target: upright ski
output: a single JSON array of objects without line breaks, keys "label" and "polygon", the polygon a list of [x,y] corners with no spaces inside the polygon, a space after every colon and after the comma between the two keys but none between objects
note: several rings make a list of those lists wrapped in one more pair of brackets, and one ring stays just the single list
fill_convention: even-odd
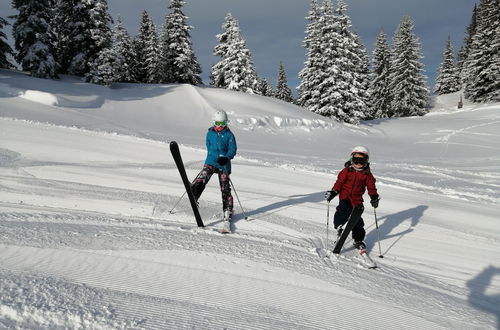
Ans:
[{"label": "upright ski", "polygon": [[186,190],[186,192],[189,198],[190,202],[198,227],[204,227],[204,225],[198,209],[198,207],[191,188],[191,184],[188,179],[182,159],[178,145],[176,141],[172,141],[170,144],[170,150],[174,160],[177,167]]},{"label": "upright ski", "polygon": [[340,236],[337,240],[334,247],[332,252],[338,254],[339,254],[342,248],[345,241],[351,232],[352,230],[359,220],[364,210],[364,208],[363,204],[357,204],[353,209],[347,223],[346,224]]}]

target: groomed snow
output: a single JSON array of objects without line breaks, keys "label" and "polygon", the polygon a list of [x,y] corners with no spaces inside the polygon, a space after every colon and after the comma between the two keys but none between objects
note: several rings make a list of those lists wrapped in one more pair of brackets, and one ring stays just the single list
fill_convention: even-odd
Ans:
[{"label": "groomed snow", "polygon": [[[500,260],[496,254],[500,247],[499,203],[500,193],[500,104],[465,104],[464,109],[456,109],[459,93],[437,98],[432,112],[423,117],[370,121],[357,126],[344,125],[274,99],[204,87],[184,85],[136,85],[118,84],[108,88],[86,84],[68,76],[59,81],[35,79],[16,72],[0,70],[0,328],[161,329],[496,329],[500,327]],[[382,199],[377,210],[379,230],[375,229],[374,210],[365,203],[366,242],[379,268],[371,271],[362,267],[348,240],[342,255],[325,257],[327,207],[322,194],[331,187],[353,145],[364,144],[372,150],[371,163]],[[234,161],[232,179],[249,221],[245,220],[235,198],[236,213],[231,235],[222,235],[220,191],[214,178],[201,198],[200,210],[207,228],[197,228],[185,198],[173,212],[169,212],[184,191],[168,149],[168,142],[178,140],[189,177],[193,178],[203,166],[205,133],[215,108],[228,111],[238,143],[238,155]],[[329,248],[334,241],[330,222]],[[29,91],[34,97],[22,98]],[[334,213],[335,199],[329,210]]]}]

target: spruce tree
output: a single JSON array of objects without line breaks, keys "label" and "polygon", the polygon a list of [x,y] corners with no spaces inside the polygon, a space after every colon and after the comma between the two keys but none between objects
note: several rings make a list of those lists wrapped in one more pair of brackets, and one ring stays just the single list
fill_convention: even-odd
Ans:
[{"label": "spruce tree", "polygon": [[161,59],[164,65],[163,74],[164,74],[163,81],[169,83],[185,83],[195,85],[203,83],[200,76],[201,72],[201,67],[197,59],[193,50],[191,38],[189,31],[193,28],[187,24],[187,18],[181,10],[185,2],[181,0],[171,0],[169,8],[172,11],[165,17],[164,33],[162,37]]},{"label": "spruce tree", "polygon": [[3,31],[4,26],[8,25],[7,21],[1,17],[0,18],[0,68],[8,69],[12,69],[15,67],[10,61],[8,57],[11,56],[15,56],[11,47],[7,42],[7,37]]},{"label": "spruce tree", "polygon": [[370,79],[371,75],[369,67],[370,66],[369,59],[368,51],[364,45],[362,39],[356,32],[352,31],[355,43],[358,45],[354,48],[354,52],[359,60],[354,62],[356,69],[356,78],[359,83],[360,88],[355,95],[361,100],[363,104],[362,108],[363,114],[358,118],[363,119],[374,119],[374,113],[372,113],[371,102]]},{"label": "spruce tree", "polygon": [[210,85],[221,88],[227,88],[227,84],[225,80],[225,69],[224,67],[227,63],[226,58],[228,51],[230,40],[230,31],[232,31],[237,23],[234,18],[231,14],[227,14],[224,22],[222,26],[223,33],[216,35],[218,43],[214,48],[213,55],[221,58],[221,60],[212,66],[210,76]]},{"label": "spruce tree", "polygon": [[338,31],[339,27],[339,23],[334,15],[331,0],[325,0],[321,8],[321,14],[315,25],[314,35],[311,39],[311,45],[318,48],[314,50],[314,56],[310,58],[308,77],[308,87],[311,91],[304,104],[307,109],[323,116],[340,118],[338,110],[342,111],[336,105],[335,98],[340,99],[341,95],[338,93],[333,94],[333,88],[337,82],[337,74],[341,71],[338,67],[335,59],[340,57],[339,47],[340,37]]},{"label": "spruce tree", "polygon": [[12,17],[16,20],[13,25],[13,35],[15,40],[16,58],[17,62],[21,65],[22,69],[30,72],[33,77],[46,78],[57,78],[57,64],[55,58],[55,46],[56,36],[52,26],[54,13],[52,9],[54,4],[52,0],[12,0],[12,7],[20,13]]},{"label": "spruce tree", "polygon": [[158,36],[155,25],[151,16],[145,9],[142,13],[141,22],[139,28],[139,32],[134,40],[134,48],[136,56],[136,66],[134,71],[136,72],[136,81],[143,83],[157,83],[161,81],[160,49],[158,46]]},{"label": "spruce tree", "polygon": [[498,70],[499,65],[498,33],[500,22],[500,0],[481,0],[477,8],[477,31],[473,37],[469,55],[466,62],[465,89],[465,96],[469,99],[475,102],[479,102],[496,101],[498,93],[500,74]]},{"label": "spruce tree", "polygon": [[124,27],[121,17],[118,17],[117,23],[114,31],[113,32],[113,45],[112,47],[117,54],[121,57],[121,63],[120,67],[116,70],[116,81],[121,82],[136,82],[137,78],[137,74],[135,70],[137,66],[136,63],[136,55],[134,46],[132,41],[127,31]]},{"label": "spruce tree", "polygon": [[259,82],[259,87],[260,95],[265,96],[271,97],[274,96],[274,92],[272,84],[266,79],[260,79]]},{"label": "spruce tree", "polygon": [[160,59],[160,49],[156,27],[149,13],[145,9],[143,12],[138,34],[134,41],[134,46],[137,60],[135,69],[136,75],[136,81],[144,83],[158,83],[162,81],[163,76],[162,71],[162,67]]},{"label": "spruce tree", "polygon": [[491,91],[490,95],[490,100],[496,102],[500,102],[500,24],[497,25],[495,32],[494,39],[492,45],[492,54],[493,58],[492,63],[490,69],[491,74],[492,72],[492,82],[490,87]]},{"label": "spruce tree", "polygon": [[135,75],[133,61],[134,61],[135,53],[129,36],[123,25],[121,17],[118,17],[117,23],[113,31],[111,46],[102,50],[95,61],[93,62],[91,71],[87,75],[87,80],[93,83],[110,86],[109,85],[114,82],[135,82]]},{"label": "spruce tree", "polygon": [[58,59],[61,64],[61,68],[60,72],[80,76],[84,76],[91,70],[91,64],[97,59],[101,50],[110,47],[112,34],[110,26],[112,19],[108,12],[107,0],[58,0],[57,6],[56,25],[56,29],[58,36]]},{"label": "spruce tree", "polygon": [[387,36],[382,30],[378,35],[373,53],[372,72],[373,78],[370,85],[371,102],[370,103],[372,118],[385,118],[393,116],[390,106],[391,100],[390,98],[389,79],[391,52],[387,40]]},{"label": "spruce tree", "polygon": [[458,56],[458,62],[457,66],[461,81],[464,81],[465,71],[465,64],[469,55],[470,50],[472,42],[472,39],[476,32],[477,28],[477,5],[474,5],[473,11],[470,24],[466,29],[465,36],[462,47],[459,51]]},{"label": "spruce tree", "polygon": [[393,37],[393,50],[390,68],[390,83],[389,87],[391,92],[391,109],[393,112],[392,117],[405,117],[410,116],[423,115],[428,112],[427,105],[428,105],[429,91],[425,84],[425,77],[423,73],[422,55],[418,38],[414,33],[414,24],[412,20],[409,16],[405,16],[402,20]]},{"label": "spruce tree", "polygon": [[250,93],[254,93],[258,92],[258,86],[259,82],[252,60],[251,55],[241,34],[238,22],[229,12],[225,18],[225,22],[222,27],[224,32],[216,36],[220,43],[214,47],[214,55],[221,57],[221,60],[212,67],[211,74],[212,84],[216,86],[232,90]]},{"label": "spruce tree", "polygon": [[299,78],[302,80],[298,87],[299,95],[296,103],[310,110],[314,102],[313,98],[315,93],[318,81],[314,79],[314,78],[321,69],[319,65],[319,61],[322,56],[320,37],[320,33],[321,29],[319,25],[319,21],[321,16],[321,11],[316,0],[311,0],[310,9],[307,17],[305,18],[309,21],[305,33],[306,35],[303,42],[303,46],[307,51],[303,69],[299,73]]},{"label": "spruce tree", "polygon": [[121,59],[111,46],[102,50],[101,51],[96,58],[92,63],[90,72],[86,74],[86,81],[92,83],[101,85],[108,86],[117,81],[117,77],[116,73],[119,69],[121,64]]},{"label": "spruce tree", "polygon": [[450,36],[448,37],[445,48],[443,52],[443,61],[440,66],[435,86],[435,92],[439,95],[451,93],[455,92],[460,90],[460,80],[456,64],[454,60],[453,49]]},{"label": "spruce tree", "polygon": [[282,62],[280,62],[278,74],[277,85],[276,91],[274,95],[275,98],[282,100],[286,102],[293,103],[294,99],[291,91],[288,85],[287,81],[287,77],[284,65]]},{"label": "spruce tree", "polygon": [[315,75],[313,84],[317,87],[310,100],[309,110],[325,116],[337,118],[341,121],[354,124],[358,124],[360,119],[364,119],[367,107],[365,102],[366,98],[366,92],[361,84],[362,79],[360,75],[363,60],[360,56],[360,46],[357,41],[357,36],[352,30],[350,19],[345,12],[347,7],[343,0],[338,0],[338,6],[334,15],[331,0],[325,0],[323,7],[324,11],[318,22],[320,30],[320,47],[323,56],[317,60],[320,69]]}]

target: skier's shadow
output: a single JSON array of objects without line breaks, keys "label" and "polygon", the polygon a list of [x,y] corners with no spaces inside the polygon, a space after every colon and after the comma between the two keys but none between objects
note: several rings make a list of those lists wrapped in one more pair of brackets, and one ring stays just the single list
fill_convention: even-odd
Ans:
[{"label": "skier's shadow", "polygon": [[261,214],[266,214],[259,217],[262,218],[270,215],[273,213],[277,212],[278,209],[283,209],[291,207],[299,204],[306,203],[316,203],[324,200],[324,191],[319,192],[315,193],[300,195],[293,195],[281,201],[277,202],[267,205],[261,207],[247,212],[247,216],[249,217]]},{"label": "skier's shadow", "polygon": [[[380,240],[398,237],[382,254],[383,255],[387,254],[403,236],[413,231],[415,226],[416,226],[422,217],[424,212],[429,208],[425,205],[420,205],[420,206],[379,218],[379,233],[377,233],[377,229],[370,231],[367,235],[365,240],[371,249],[378,240],[378,235],[380,235]],[[409,221],[408,228],[396,233],[392,233],[393,230],[402,224]],[[362,217],[366,218],[366,214]]]},{"label": "skier's shadow", "polygon": [[487,295],[486,291],[496,276],[500,276],[500,268],[490,265],[477,275],[466,283],[468,290],[469,288],[468,300],[469,304],[475,308],[481,311],[495,315],[497,319],[497,329],[500,329],[500,309],[497,307],[500,306],[500,294]]}]

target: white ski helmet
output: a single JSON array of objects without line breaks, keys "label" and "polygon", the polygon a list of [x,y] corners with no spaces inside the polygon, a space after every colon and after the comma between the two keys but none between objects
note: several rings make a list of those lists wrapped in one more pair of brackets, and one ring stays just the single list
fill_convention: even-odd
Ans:
[{"label": "white ski helmet", "polygon": [[228,120],[227,114],[225,111],[221,110],[218,110],[214,113],[213,118],[214,123],[217,122],[227,122]]},{"label": "white ski helmet", "polygon": [[369,157],[369,151],[367,147],[361,146],[357,146],[352,149],[351,156],[355,154],[364,154],[368,161]]}]

